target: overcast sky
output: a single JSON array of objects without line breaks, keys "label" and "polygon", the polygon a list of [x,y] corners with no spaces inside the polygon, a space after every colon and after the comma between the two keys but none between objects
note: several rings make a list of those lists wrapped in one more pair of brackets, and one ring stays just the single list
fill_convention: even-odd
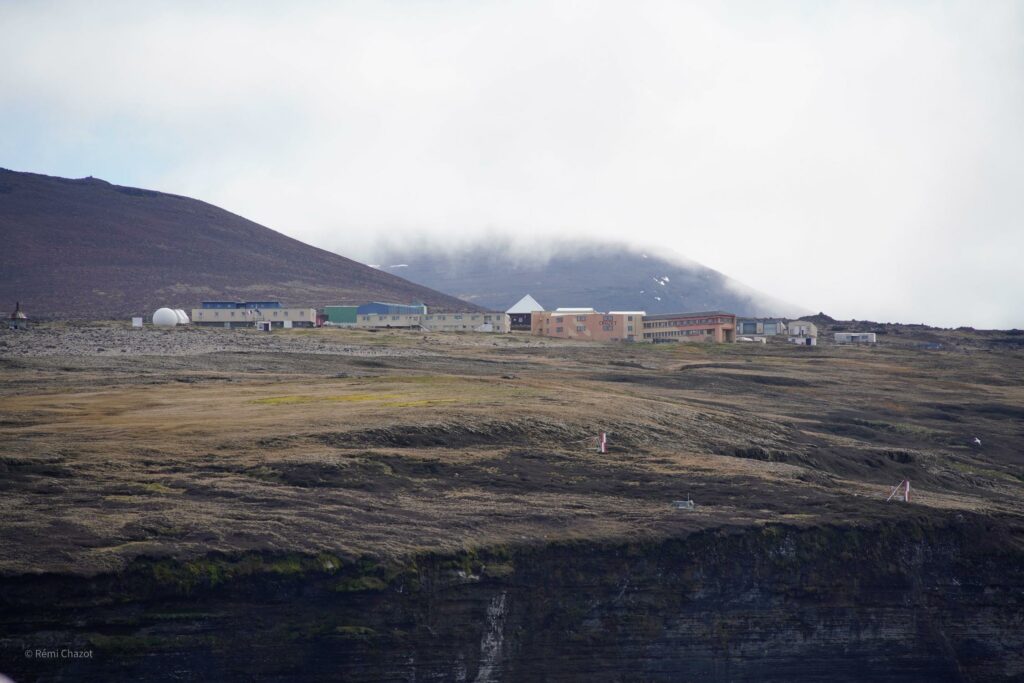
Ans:
[{"label": "overcast sky", "polygon": [[686,255],[767,293],[837,317],[954,325],[1024,326],[1024,2],[685,3],[681,2],[292,2],[261,8],[255,2],[0,2],[0,167],[65,176],[86,176],[198,197],[310,243],[365,261],[379,236],[431,235],[454,244],[500,232],[523,238],[589,236],[628,240]]}]

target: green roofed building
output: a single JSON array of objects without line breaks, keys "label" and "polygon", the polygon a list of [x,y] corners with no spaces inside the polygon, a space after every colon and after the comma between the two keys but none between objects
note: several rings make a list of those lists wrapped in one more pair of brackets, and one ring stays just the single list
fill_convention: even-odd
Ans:
[{"label": "green roofed building", "polygon": [[353,305],[349,306],[345,305],[338,305],[334,306],[325,306],[324,311],[327,318],[325,322],[332,325],[354,325],[357,321],[357,306]]}]

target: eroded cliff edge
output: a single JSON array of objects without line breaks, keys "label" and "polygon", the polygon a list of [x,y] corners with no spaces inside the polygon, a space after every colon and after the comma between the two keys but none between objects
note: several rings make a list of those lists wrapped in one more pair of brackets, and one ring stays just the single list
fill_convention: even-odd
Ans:
[{"label": "eroded cliff edge", "polygon": [[[6,335],[0,404],[0,670],[18,680],[164,680],[1009,680],[1020,679],[1024,432],[1024,355],[980,349],[931,353],[885,344],[870,348],[713,345],[615,346],[483,335],[457,336],[317,330],[263,336],[232,330],[132,331],[112,325],[50,325],[31,338]],[[885,501],[897,482],[913,481],[912,502]],[[596,453],[594,436],[609,433],[608,453]],[[671,503],[691,496],[698,508],[682,511]],[[94,653],[90,658],[61,658],[62,650]]]},{"label": "eroded cliff edge", "polygon": [[[451,556],[424,555],[401,564],[318,556],[212,556],[196,561],[138,560],[124,571],[90,578],[50,575],[9,577],[2,580],[3,667],[16,680],[344,680],[348,681],[651,680],[1019,680],[1024,674],[1024,534],[1015,521],[953,513],[864,526],[721,528],[674,539],[629,543],[564,543],[518,548],[494,548]],[[23,649],[63,647],[93,650],[92,659],[36,661],[24,658]]]}]

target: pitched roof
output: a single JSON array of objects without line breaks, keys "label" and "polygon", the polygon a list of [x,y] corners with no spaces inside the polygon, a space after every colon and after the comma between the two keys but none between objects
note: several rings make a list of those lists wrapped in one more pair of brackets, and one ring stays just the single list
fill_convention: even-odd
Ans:
[{"label": "pitched roof", "polygon": [[509,314],[528,313],[536,311],[543,311],[544,309],[531,295],[527,294],[509,309],[505,312]]}]

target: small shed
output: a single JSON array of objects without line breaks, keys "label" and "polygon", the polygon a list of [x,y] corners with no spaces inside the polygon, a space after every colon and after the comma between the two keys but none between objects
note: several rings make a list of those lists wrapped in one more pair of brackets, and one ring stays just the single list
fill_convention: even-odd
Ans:
[{"label": "small shed", "polygon": [[836,344],[873,344],[877,342],[876,333],[872,332],[836,332],[834,336]]},{"label": "small shed", "polygon": [[28,318],[21,309],[20,302],[16,302],[16,309],[8,316],[8,325],[9,329],[27,329],[28,325]]}]

